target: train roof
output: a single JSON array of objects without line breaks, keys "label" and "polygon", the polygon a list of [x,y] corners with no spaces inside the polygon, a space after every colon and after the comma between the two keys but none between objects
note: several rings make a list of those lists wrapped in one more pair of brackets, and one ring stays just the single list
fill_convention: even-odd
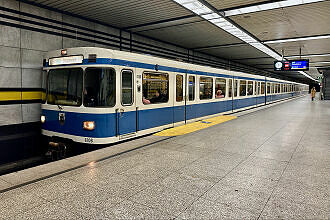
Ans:
[{"label": "train roof", "polygon": [[[238,76],[243,77],[251,77],[251,75],[256,79],[265,79],[265,76],[262,76],[249,73],[245,73],[206,66],[188,63],[180,61],[172,60],[158,57],[146,54],[132,53],[133,52],[122,51],[111,49],[95,47],[76,47],[74,48],[69,48],[51,51],[45,54],[45,59],[48,60],[49,58],[60,57],[61,55],[61,51],[66,50],[68,56],[78,55],[82,55],[85,59],[89,57],[90,54],[95,54],[97,58],[105,58],[125,60],[136,62],[165,66],[183,69],[187,69],[195,71],[200,71],[221,74]],[[298,84],[303,85],[307,85],[304,84],[283,80],[267,77],[266,78],[267,80],[277,82]]]}]

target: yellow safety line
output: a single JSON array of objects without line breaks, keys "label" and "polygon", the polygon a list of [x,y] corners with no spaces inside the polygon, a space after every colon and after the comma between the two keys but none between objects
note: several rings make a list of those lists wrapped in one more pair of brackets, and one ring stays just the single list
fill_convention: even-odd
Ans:
[{"label": "yellow safety line", "polygon": [[197,131],[203,129],[228,121],[238,118],[235,116],[219,116],[215,117],[199,121],[180,126],[164,130],[153,135],[160,136],[178,136],[186,134]]},{"label": "yellow safety line", "polygon": [[24,91],[26,92],[22,92],[22,100],[28,100],[41,99],[42,97],[42,92],[38,91],[40,92],[32,91]]},{"label": "yellow safety line", "polygon": [[21,92],[15,91],[12,91],[8,92],[0,92],[0,101],[6,101],[17,100],[21,100]]},{"label": "yellow safety line", "polygon": [[22,91],[24,92],[18,91],[7,91],[3,92],[0,92],[0,101],[11,101],[30,100],[36,100],[45,99],[45,93],[40,91]]}]

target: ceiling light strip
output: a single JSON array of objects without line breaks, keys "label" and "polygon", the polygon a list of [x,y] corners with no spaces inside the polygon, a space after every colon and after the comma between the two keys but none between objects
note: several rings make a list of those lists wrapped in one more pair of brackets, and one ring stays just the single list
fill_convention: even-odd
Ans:
[{"label": "ceiling light strip", "polygon": [[293,38],[283,39],[275,40],[265,41],[262,43],[267,44],[284,43],[289,42],[306,41],[311,40],[328,39],[330,39],[330,35],[329,34],[327,35],[313,36],[307,37]]},{"label": "ceiling light strip", "polygon": [[309,78],[309,79],[313,79],[311,80],[318,81],[313,78],[308,74],[303,71],[299,71],[299,73]]},{"label": "ceiling light strip", "polygon": [[[233,24],[225,18],[220,15],[219,12],[213,10],[198,0],[173,0],[180,5],[198,15],[223,30],[245,42],[257,49],[270,56],[277,60],[282,60],[282,56],[273,50],[266,46],[250,35]],[[307,74],[303,72],[302,74],[307,77],[313,79]],[[310,0],[304,0],[307,1],[312,1]],[[289,0],[292,1],[294,0]]]},{"label": "ceiling light strip", "polygon": [[300,5],[312,3],[321,2],[326,0],[283,0],[285,1],[280,1],[276,2],[263,4],[252,6],[244,7],[236,9],[230,10],[228,10],[224,12],[226,17],[228,16],[232,16],[250,13],[275,9],[287,7]]},{"label": "ceiling light strip", "polygon": [[284,57],[290,59],[290,58],[294,58],[309,57],[326,57],[330,56],[330,54],[329,53],[325,54],[312,54],[300,55],[286,56]]}]

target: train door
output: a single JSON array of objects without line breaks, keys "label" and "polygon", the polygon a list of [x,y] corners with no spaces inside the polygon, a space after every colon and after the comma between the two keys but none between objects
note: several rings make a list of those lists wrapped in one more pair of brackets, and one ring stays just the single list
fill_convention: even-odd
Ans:
[{"label": "train door", "polygon": [[195,75],[187,74],[186,75],[186,94],[185,108],[186,112],[185,117],[186,122],[197,117],[196,114],[196,109],[195,105],[196,101],[196,80],[197,80]]},{"label": "train door", "polygon": [[176,74],[175,77],[175,89],[174,96],[175,94],[174,101],[174,123],[178,123],[180,122],[184,123],[186,119],[185,118],[186,113],[185,96],[185,82],[186,74]]},{"label": "train door", "polygon": [[131,134],[135,134],[137,131],[137,123],[136,104],[134,94],[134,71],[130,69],[123,69],[120,74],[120,96],[121,106],[118,110],[117,108],[117,113],[118,127],[117,125],[118,132],[117,132],[119,136],[124,135]]}]

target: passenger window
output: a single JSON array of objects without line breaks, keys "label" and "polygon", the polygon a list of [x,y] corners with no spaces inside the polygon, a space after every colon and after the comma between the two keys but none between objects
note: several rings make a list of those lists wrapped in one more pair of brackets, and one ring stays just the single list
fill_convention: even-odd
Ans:
[{"label": "passenger window", "polygon": [[183,76],[181,75],[176,75],[176,101],[179,102],[183,101]]},{"label": "passenger window", "polygon": [[213,78],[209,77],[200,77],[200,100],[211,99],[212,99],[213,95]]},{"label": "passenger window", "polygon": [[216,78],[215,85],[215,98],[225,98],[226,92],[226,79]]},{"label": "passenger window", "polygon": [[260,82],[255,82],[255,86],[256,92],[255,90],[255,95],[259,95],[260,93]]},{"label": "passenger window", "polygon": [[228,85],[229,89],[229,92],[228,97],[232,97],[232,91],[233,93],[232,89],[233,89],[232,83],[232,79],[229,79],[229,87]]},{"label": "passenger window", "polygon": [[121,84],[122,86],[122,93],[121,91],[122,99],[122,104],[125,105],[132,105],[133,103],[133,72],[129,70],[123,70],[122,75],[122,80]]},{"label": "passenger window", "polygon": [[265,82],[261,82],[261,93],[262,95],[265,94]]},{"label": "passenger window", "polygon": [[188,88],[189,96],[189,101],[194,101],[195,99],[195,76],[189,76],[189,84]]},{"label": "passenger window", "polygon": [[86,69],[85,73],[84,90],[84,106],[89,107],[112,107],[115,105],[116,95],[116,89],[115,70],[111,68],[104,68],[92,67]]},{"label": "passenger window", "polygon": [[238,80],[234,80],[234,86],[233,91],[234,97],[237,97],[238,91],[237,92],[238,88]]},{"label": "passenger window", "polygon": [[253,81],[248,81],[247,94],[248,96],[253,95]]},{"label": "passenger window", "polygon": [[169,87],[168,74],[164,73],[143,73],[143,96],[142,100],[144,104],[166,103],[168,102],[169,93]]},{"label": "passenger window", "polygon": [[240,93],[240,96],[246,96],[246,81],[244,80],[240,80],[240,91],[239,89]]},{"label": "passenger window", "polygon": [[271,88],[271,87],[270,83],[267,83],[267,94],[270,94]]}]

